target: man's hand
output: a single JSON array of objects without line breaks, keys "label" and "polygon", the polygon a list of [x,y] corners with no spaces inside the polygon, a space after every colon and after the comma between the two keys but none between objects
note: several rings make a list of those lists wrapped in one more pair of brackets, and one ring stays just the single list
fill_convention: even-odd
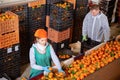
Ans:
[{"label": "man's hand", "polygon": [[87,38],[85,34],[82,39],[82,41],[87,41]]}]

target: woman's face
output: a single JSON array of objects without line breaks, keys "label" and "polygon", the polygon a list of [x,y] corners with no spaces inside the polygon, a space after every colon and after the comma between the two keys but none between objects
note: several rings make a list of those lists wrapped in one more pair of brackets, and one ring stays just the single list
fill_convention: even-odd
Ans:
[{"label": "woman's face", "polygon": [[98,10],[94,9],[90,11],[92,15],[93,16],[97,16],[99,14],[100,10],[98,9],[96,9]]},{"label": "woman's face", "polygon": [[45,46],[47,41],[47,38],[37,38],[37,42],[40,44]]}]

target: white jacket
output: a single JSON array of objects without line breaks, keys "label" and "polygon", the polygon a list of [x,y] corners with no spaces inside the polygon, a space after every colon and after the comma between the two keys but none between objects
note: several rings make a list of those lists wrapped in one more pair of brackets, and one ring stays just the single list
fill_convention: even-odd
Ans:
[{"label": "white jacket", "polygon": [[85,18],[83,22],[82,33],[83,37],[85,35],[92,39],[93,40],[100,42],[102,42],[104,39],[104,42],[108,41],[110,36],[110,30],[108,21],[107,16],[105,16],[102,12],[96,16],[92,16],[90,12],[85,16]]}]

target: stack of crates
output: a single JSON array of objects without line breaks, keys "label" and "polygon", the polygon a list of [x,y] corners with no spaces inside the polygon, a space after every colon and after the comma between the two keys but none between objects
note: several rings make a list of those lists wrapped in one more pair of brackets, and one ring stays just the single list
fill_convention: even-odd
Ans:
[{"label": "stack of crates", "polygon": [[63,0],[46,0],[46,15],[50,15],[50,8],[52,4],[62,1]]},{"label": "stack of crates", "polygon": [[71,30],[71,27],[73,27],[73,4],[72,4],[68,2],[60,1],[62,2],[56,2],[58,3],[51,4],[50,11],[50,25],[48,29],[48,37],[49,41],[52,45],[55,51],[56,52],[61,49],[67,47],[67,46],[69,43],[70,34]]},{"label": "stack of crates", "polygon": [[0,48],[5,48],[3,47],[11,46],[13,44],[19,43],[19,29],[18,25],[19,27],[18,16],[17,15],[9,11],[6,12],[1,14],[0,17]]},{"label": "stack of crates", "polygon": [[0,17],[0,74],[5,73],[12,78],[18,78],[16,77],[20,76],[20,68],[19,63],[20,59],[18,58],[20,58],[19,47],[19,23],[18,15],[15,14],[9,11],[6,12],[1,14]]},{"label": "stack of crates", "polygon": [[10,6],[8,6],[1,8],[1,12],[10,11],[18,15],[19,19],[19,28],[20,36],[19,34],[20,38],[20,42],[21,56],[24,56],[21,58],[23,58],[21,62],[23,64],[27,63],[28,62],[28,58],[29,46],[29,37],[28,39],[29,35],[28,21],[27,17],[28,19],[28,14],[27,16],[28,12],[28,8],[27,10],[28,5],[26,4],[15,4],[17,5],[12,6],[14,5]]},{"label": "stack of crates", "polygon": [[112,19],[113,11],[114,13],[115,4],[116,0],[110,0],[108,6],[107,16],[108,18],[108,22],[111,23]]},{"label": "stack of crates", "polygon": [[0,48],[0,74],[6,73],[9,77],[13,80],[18,77],[20,76],[20,51],[19,47],[20,45],[19,44],[15,44],[15,45],[10,46],[12,47]]},{"label": "stack of crates", "polygon": [[89,10],[88,7],[88,0],[76,0],[76,5],[75,12],[74,16],[75,14],[74,19],[74,23],[73,32],[73,36],[72,41],[75,42],[79,40],[80,40],[82,35],[81,36],[82,32],[82,26],[85,15],[87,14]]},{"label": "stack of crates", "polygon": [[101,10],[102,10],[105,15],[106,13],[106,15],[108,18],[108,22],[111,23],[113,12],[115,5],[116,0],[101,0],[100,2]]},{"label": "stack of crates", "polygon": [[[73,26],[73,5],[71,3],[67,2],[57,2],[59,3],[52,4],[50,10],[50,27],[56,30],[61,31],[62,31],[68,28]],[[61,5],[65,7],[58,6]]]},{"label": "stack of crates", "polygon": [[104,0],[100,1],[100,3],[101,9],[104,14],[107,14],[109,1],[105,0]]},{"label": "stack of crates", "polygon": [[36,0],[38,1],[33,1],[28,3],[28,13],[29,27],[29,31],[30,35],[29,33],[30,37],[30,43],[31,45],[34,40],[34,36],[33,36],[35,31],[39,28],[43,28],[44,29],[45,28],[46,18],[46,0]]}]

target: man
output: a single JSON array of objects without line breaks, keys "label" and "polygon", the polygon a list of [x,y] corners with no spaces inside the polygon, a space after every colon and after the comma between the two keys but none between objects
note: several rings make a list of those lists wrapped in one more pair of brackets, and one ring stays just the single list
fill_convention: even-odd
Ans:
[{"label": "man", "polygon": [[87,41],[88,37],[89,38],[94,41],[101,42],[107,42],[109,40],[110,34],[110,30],[108,20],[106,16],[100,11],[100,8],[98,4],[92,4],[90,7],[90,11],[85,17],[84,21],[83,21],[82,36],[83,36],[82,41]]}]

